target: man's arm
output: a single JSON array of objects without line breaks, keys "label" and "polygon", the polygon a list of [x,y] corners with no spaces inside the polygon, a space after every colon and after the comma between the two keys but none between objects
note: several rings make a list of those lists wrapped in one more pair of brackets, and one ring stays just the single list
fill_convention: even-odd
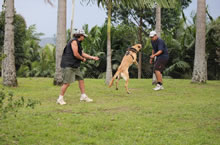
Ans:
[{"label": "man's arm", "polygon": [[152,54],[151,56],[150,56],[150,62],[148,63],[152,64],[153,62],[153,58],[151,58],[151,57],[153,54],[154,56],[154,50],[152,48]]},{"label": "man's arm", "polygon": [[72,41],[72,43],[71,44],[74,55],[77,59],[82,60],[84,62],[87,60],[79,54],[78,51],[78,46],[76,41]]},{"label": "man's arm", "polygon": [[150,58],[152,59],[156,56],[157,56],[161,55],[163,51],[161,50],[160,50],[156,53],[151,55]]},{"label": "man's arm", "polygon": [[90,56],[89,54],[82,52],[82,56],[88,59],[99,60],[99,58],[94,56]]}]

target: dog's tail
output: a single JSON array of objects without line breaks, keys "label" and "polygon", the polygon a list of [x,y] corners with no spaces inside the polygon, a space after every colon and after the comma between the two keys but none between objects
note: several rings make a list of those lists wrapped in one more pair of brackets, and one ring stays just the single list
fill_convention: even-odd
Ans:
[{"label": "dog's tail", "polygon": [[121,71],[117,71],[113,77],[109,84],[109,88],[113,85],[114,81],[116,78],[117,76],[118,78],[118,76],[120,72]]}]

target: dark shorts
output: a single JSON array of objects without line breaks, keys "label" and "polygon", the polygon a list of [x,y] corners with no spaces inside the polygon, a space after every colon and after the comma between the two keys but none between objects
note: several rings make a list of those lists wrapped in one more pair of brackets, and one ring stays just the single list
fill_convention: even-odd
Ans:
[{"label": "dark shorts", "polygon": [[160,71],[162,73],[163,72],[168,61],[168,58],[160,58],[156,60],[154,64],[154,73],[155,71],[155,70]]},{"label": "dark shorts", "polygon": [[63,84],[67,84],[68,82],[68,84],[72,83],[76,80],[81,80],[85,79],[83,77],[83,75],[79,68],[75,68],[67,67],[66,68],[62,68],[63,78]]}]

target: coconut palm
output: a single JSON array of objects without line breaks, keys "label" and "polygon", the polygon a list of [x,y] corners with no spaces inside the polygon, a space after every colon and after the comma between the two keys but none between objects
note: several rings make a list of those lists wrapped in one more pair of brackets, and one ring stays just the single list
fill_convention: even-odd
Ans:
[{"label": "coconut palm", "polygon": [[[157,4],[156,11],[156,31],[159,38],[161,35],[161,7],[158,5]],[[153,71],[152,84],[156,84],[156,76],[154,72]],[[156,60],[156,57],[153,59]]]},{"label": "coconut palm", "polygon": [[[53,84],[56,85],[61,85],[62,83],[62,74],[60,65],[61,61],[62,52],[64,47],[66,43],[66,0],[58,0],[58,4],[57,21],[57,29],[56,46],[56,64],[55,71],[54,80]],[[52,5],[54,4],[50,1],[52,0],[43,0],[49,4]]]},{"label": "coconut palm", "polygon": [[75,0],[72,0],[72,13],[71,22],[70,35],[71,39],[73,35],[73,30],[74,26],[73,28],[74,24],[74,16],[75,4]]},{"label": "coconut palm", "polygon": [[[142,39],[143,25],[143,9],[140,10],[139,18],[140,16],[139,23],[139,32],[138,36],[139,40],[139,43],[142,44]],[[137,54],[139,54],[138,69],[138,79],[141,79],[141,74],[142,70],[141,72],[142,68],[141,65],[142,67],[142,52],[141,51]]]},{"label": "coconut palm", "polygon": [[61,61],[62,52],[64,47],[65,47],[66,41],[66,0],[58,0],[58,4],[57,23],[57,29],[56,46],[56,69],[54,79],[54,85],[61,85],[62,83],[62,74],[60,65]]},{"label": "coconut palm", "polygon": [[15,65],[14,46],[14,24],[13,26],[14,18],[14,0],[6,0],[5,3],[5,26],[4,43],[4,55],[6,56],[3,60],[2,68],[3,84],[3,85],[8,86],[17,86],[16,71]]},{"label": "coconut palm", "polygon": [[196,40],[195,53],[194,64],[193,73],[192,82],[206,83],[207,79],[207,64],[205,48],[206,48],[206,0],[197,0],[197,8],[196,25]]}]

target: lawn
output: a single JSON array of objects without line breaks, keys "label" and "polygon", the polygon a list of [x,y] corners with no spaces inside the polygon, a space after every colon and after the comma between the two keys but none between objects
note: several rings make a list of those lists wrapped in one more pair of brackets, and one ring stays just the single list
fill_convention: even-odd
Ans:
[{"label": "lawn", "polygon": [[[56,100],[60,91],[60,86],[52,86],[53,78],[18,78],[19,87],[13,88],[4,88],[7,90],[13,91],[15,96],[23,96],[26,100],[30,98],[41,102],[41,105],[36,105],[35,109],[27,108],[21,108],[16,116],[9,114],[6,119],[0,120],[0,145],[7,145],[17,144],[22,145],[93,145],[220,145],[220,81],[208,81],[206,85],[196,84],[191,84],[189,80],[164,79],[164,85],[165,89],[160,91],[153,91],[150,79],[131,79],[129,85],[131,94],[126,94],[123,79],[119,83],[119,90],[115,91],[115,86],[108,88],[101,79],[86,79],[85,82],[87,95],[95,101],[91,103],[79,102],[80,94],[77,83],[72,84],[66,93],[65,100],[68,105],[62,106],[56,104]],[[0,82],[2,85],[2,78]]]}]

